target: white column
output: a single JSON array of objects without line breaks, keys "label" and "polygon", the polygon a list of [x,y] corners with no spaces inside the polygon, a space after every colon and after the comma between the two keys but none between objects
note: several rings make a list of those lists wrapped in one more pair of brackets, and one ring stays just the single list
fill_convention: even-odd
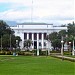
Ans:
[{"label": "white column", "polygon": [[24,33],[22,31],[20,35],[22,40],[20,43],[20,48],[23,49],[24,47]]},{"label": "white column", "polygon": [[32,33],[32,38],[33,44],[32,49],[34,49],[34,33]]},{"label": "white column", "polygon": [[37,32],[37,50],[39,47],[39,34]]},{"label": "white column", "polygon": [[44,47],[44,34],[42,32],[42,50]]},{"label": "white column", "polygon": [[29,38],[29,33],[27,33],[27,41]]},{"label": "white column", "polygon": [[37,56],[39,56],[39,34],[37,32]]}]

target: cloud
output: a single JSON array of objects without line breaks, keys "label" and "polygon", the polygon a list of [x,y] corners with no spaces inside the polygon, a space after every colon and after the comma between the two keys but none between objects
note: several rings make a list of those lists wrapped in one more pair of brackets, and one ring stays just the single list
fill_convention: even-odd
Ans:
[{"label": "cloud", "polygon": [[[33,0],[33,5],[32,4],[32,0],[0,0],[0,4],[3,4],[3,8],[5,6],[6,8],[5,4],[6,4],[10,5],[7,7],[10,7],[6,10],[3,10],[3,12],[0,12],[0,19],[9,20],[20,22],[24,22],[23,21],[27,22],[31,20],[31,16],[32,14],[33,21],[38,22],[48,22],[52,20],[56,20],[61,22],[61,20],[65,21],[66,20],[67,21],[68,20],[72,21],[73,20],[75,15],[74,12],[75,12],[74,9],[74,0]],[[33,6],[33,8],[31,7]],[[33,9],[33,11],[31,10]]]}]

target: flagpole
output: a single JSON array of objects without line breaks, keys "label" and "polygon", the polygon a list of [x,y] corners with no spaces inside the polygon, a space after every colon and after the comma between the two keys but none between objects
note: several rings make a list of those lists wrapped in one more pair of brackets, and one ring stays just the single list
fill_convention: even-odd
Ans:
[{"label": "flagpole", "polygon": [[32,1],[31,12],[31,22],[33,22],[33,0]]}]

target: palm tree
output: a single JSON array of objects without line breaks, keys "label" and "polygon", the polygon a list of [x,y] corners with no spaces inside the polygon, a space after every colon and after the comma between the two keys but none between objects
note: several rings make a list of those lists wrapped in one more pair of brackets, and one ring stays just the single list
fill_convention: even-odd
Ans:
[{"label": "palm tree", "polygon": [[28,51],[32,43],[33,42],[29,39],[30,40],[25,40],[24,43],[24,47],[28,48],[27,49]]}]

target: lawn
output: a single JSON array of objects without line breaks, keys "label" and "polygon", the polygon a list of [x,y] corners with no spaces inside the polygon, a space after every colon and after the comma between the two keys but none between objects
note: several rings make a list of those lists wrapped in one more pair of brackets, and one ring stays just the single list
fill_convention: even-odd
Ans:
[{"label": "lawn", "polygon": [[11,56],[0,56],[0,75],[75,75],[75,63],[73,62],[67,61],[65,60],[63,61],[60,59],[55,58],[47,56],[48,57],[42,56],[17,56],[19,57]]}]

